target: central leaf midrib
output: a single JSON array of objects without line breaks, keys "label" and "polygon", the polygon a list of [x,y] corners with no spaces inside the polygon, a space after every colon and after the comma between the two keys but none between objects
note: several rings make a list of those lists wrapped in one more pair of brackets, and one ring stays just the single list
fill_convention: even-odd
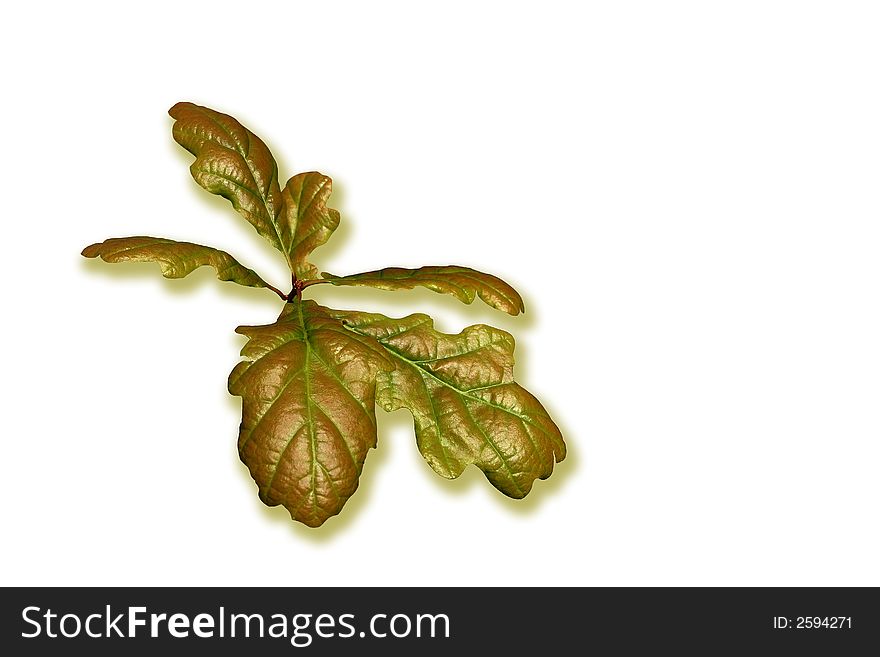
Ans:
[{"label": "central leaf midrib", "polygon": [[[413,361],[404,356],[380,340],[380,344],[390,353],[399,359],[405,362],[419,371],[423,372],[441,384],[451,389],[455,392],[463,396],[475,401],[503,411],[517,418],[521,421],[534,427],[543,433],[547,433],[544,429],[530,420],[528,417],[521,415],[508,408],[488,401],[480,397],[469,394],[469,391],[464,391],[450,384],[437,376],[428,370],[420,366],[417,361]],[[493,384],[496,385],[509,385],[504,383]],[[485,389],[494,386],[485,386],[481,389]]]},{"label": "central leaf midrib", "polygon": [[307,417],[307,421],[309,428],[309,435],[311,455],[311,491],[313,502],[313,513],[317,513],[316,471],[317,459],[317,449],[313,415],[311,405],[311,382],[309,365],[311,358],[311,348],[308,329],[307,329],[302,310],[302,303],[298,303],[297,306],[300,323],[303,331],[303,335],[306,352],[305,355],[305,362],[306,366],[304,374],[305,392],[305,402]]}]

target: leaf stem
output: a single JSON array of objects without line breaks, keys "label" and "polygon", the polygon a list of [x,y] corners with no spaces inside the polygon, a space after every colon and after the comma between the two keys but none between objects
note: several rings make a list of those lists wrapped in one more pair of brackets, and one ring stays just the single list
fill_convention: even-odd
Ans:
[{"label": "leaf stem", "polygon": [[270,284],[266,283],[267,288],[276,293],[282,300],[286,300],[286,295],[279,289],[275,287]]},{"label": "leaf stem", "polygon": [[330,281],[321,279],[307,280],[302,280],[298,279],[294,273],[291,280],[292,284],[292,288],[289,294],[286,295],[280,294],[285,301],[290,302],[301,298],[301,294],[303,289],[311,285],[330,282]]}]

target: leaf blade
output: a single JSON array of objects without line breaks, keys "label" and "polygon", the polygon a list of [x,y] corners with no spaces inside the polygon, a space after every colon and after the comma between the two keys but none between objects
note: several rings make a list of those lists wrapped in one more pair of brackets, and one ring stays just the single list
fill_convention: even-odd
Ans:
[{"label": "leaf blade", "polygon": [[332,190],[332,181],[329,177],[317,172],[308,172],[295,175],[287,183],[282,191],[283,209],[280,222],[282,242],[289,260],[293,272],[299,280],[312,280],[318,278],[318,268],[307,262],[308,256],[318,247],[326,243],[339,224],[340,220],[339,212],[326,206]]},{"label": "leaf blade", "polygon": [[508,496],[519,498],[528,494],[535,479],[550,477],[555,463],[565,459],[566,447],[561,433],[537,398],[513,380],[513,338],[507,332],[484,325],[471,325],[455,336],[435,331],[430,317],[418,313],[398,320],[381,315],[348,311],[333,311],[332,315],[341,320],[348,330],[377,340],[394,359],[396,366],[392,372],[378,374],[377,401],[386,410],[409,409],[413,416],[418,446],[424,458],[437,473],[447,478],[457,478],[468,464],[473,464],[480,468],[495,487]]},{"label": "leaf blade", "polygon": [[99,257],[107,263],[132,262],[155,262],[159,264],[164,278],[183,278],[202,266],[210,266],[216,268],[218,279],[249,287],[262,287],[279,292],[266,282],[254,271],[242,265],[232,256],[225,251],[193,243],[147,236],[134,236],[121,238],[109,238],[103,242],[90,245],[83,249],[82,256],[90,258]]},{"label": "leaf blade", "polygon": [[329,315],[328,310],[310,301],[288,303],[276,322],[266,326],[240,327],[236,330],[250,339],[241,352],[245,358],[230,373],[228,387],[231,394],[242,397],[242,420],[239,436],[239,454],[258,486],[260,499],[269,506],[282,504],[296,520],[314,528],[339,512],[356,489],[367,451],[376,444],[375,391],[377,373],[392,367],[387,355],[373,340],[344,330],[340,322]]},{"label": "leaf blade", "polygon": [[451,294],[466,304],[471,304],[476,296],[492,307],[514,316],[524,311],[524,303],[518,292],[503,280],[493,275],[466,267],[454,265],[446,266],[426,266],[414,269],[392,267],[345,276],[337,276],[326,272],[321,275],[333,285],[352,285],[367,286],[387,290],[411,289],[417,286],[425,287],[439,293]]},{"label": "leaf blade", "polygon": [[168,111],[175,120],[172,131],[173,137],[180,145],[196,157],[190,168],[191,174],[198,184],[208,191],[228,199],[238,212],[273,246],[284,253],[277,221],[282,205],[277,164],[265,143],[256,135],[232,117],[212,109],[187,102],[179,102]]}]

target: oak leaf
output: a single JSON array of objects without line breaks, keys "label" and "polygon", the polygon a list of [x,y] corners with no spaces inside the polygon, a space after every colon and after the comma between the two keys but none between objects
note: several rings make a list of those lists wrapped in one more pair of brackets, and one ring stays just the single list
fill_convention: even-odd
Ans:
[{"label": "oak leaf", "polygon": [[201,266],[213,266],[217,271],[217,277],[223,281],[230,281],[244,286],[272,288],[256,272],[242,265],[229,254],[221,250],[197,244],[147,236],[135,236],[122,238],[110,238],[101,243],[93,244],[83,249],[82,255],[89,258],[99,257],[106,262],[112,263],[127,262],[157,262],[160,266],[163,276],[167,278],[183,278]]},{"label": "oak leaf", "polygon": [[535,479],[550,477],[556,461],[562,461],[566,452],[561,433],[539,401],[513,379],[514,339],[508,332],[482,324],[468,327],[455,336],[434,330],[432,318],[423,314],[414,314],[401,319],[392,319],[380,314],[334,311],[333,315],[351,332],[376,339],[396,364],[393,370],[379,372],[377,401],[387,412],[406,407],[413,415],[418,446],[425,459],[438,474],[448,478],[457,478],[468,464],[476,464],[495,487],[510,497],[522,498],[529,492]]},{"label": "oak leaf", "polygon": [[242,420],[238,441],[239,454],[258,486],[261,500],[269,506],[283,504],[294,519],[314,527],[339,511],[356,489],[368,448],[376,447],[375,395],[377,375],[393,367],[385,352],[374,341],[347,330],[329,311],[310,300],[296,300],[287,304],[275,323],[263,326],[241,326],[235,331],[250,338],[241,353],[246,358],[233,369],[228,382],[229,393],[242,397]]},{"label": "oak leaf", "polygon": [[348,285],[367,286],[387,290],[411,289],[417,286],[425,287],[439,293],[451,294],[464,303],[471,304],[476,296],[492,307],[515,316],[524,310],[524,303],[518,292],[500,278],[466,267],[452,266],[426,266],[415,269],[398,268],[394,267],[344,276],[323,273],[323,277],[333,285],[342,286]]}]

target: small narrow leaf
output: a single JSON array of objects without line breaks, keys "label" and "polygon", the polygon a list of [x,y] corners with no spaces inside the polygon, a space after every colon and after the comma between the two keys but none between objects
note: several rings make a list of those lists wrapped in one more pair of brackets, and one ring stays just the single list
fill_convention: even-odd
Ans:
[{"label": "small narrow leaf", "polygon": [[89,258],[99,257],[106,262],[112,263],[127,262],[157,262],[160,266],[163,276],[167,278],[183,278],[198,268],[205,265],[214,267],[220,280],[234,282],[244,286],[268,288],[277,291],[263,280],[256,272],[240,264],[229,254],[221,250],[197,244],[147,236],[136,236],[120,238],[110,238],[101,243],[92,244],[82,251],[82,255]]},{"label": "small narrow leaf", "polygon": [[326,207],[326,203],[331,193],[332,182],[330,178],[317,172],[300,173],[290,179],[282,192],[283,211],[280,223],[282,242],[293,272],[301,280],[309,280],[318,278],[318,269],[306,260],[312,251],[326,242],[339,225],[340,217],[338,211]]},{"label": "small narrow leaf", "polygon": [[469,463],[476,464],[495,487],[508,496],[520,499],[528,493],[535,479],[550,477],[556,462],[564,458],[566,450],[560,431],[536,397],[513,381],[514,338],[506,332],[486,325],[472,325],[455,336],[435,331],[431,317],[418,313],[401,319],[392,319],[382,315],[347,311],[333,311],[332,315],[341,320],[346,328],[356,334],[376,338],[396,363],[394,371],[378,373],[377,401],[387,411],[406,407],[413,415],[418,446],[425,459],[438,474],[448,478],[457,478]]},{"label": "small narrow leaf", "polygon": [[262,140],[232,117],[208,108],[183,101],[174,105],[168,112],[174,119],[173,138],[197,158],[189,168],[195,180],[207,191],[227,198],[238,212],[265,238],[276,248],[284,253],[277,221],[282,204],[277,165],[270,151]]},{"label": "small narrow leaf", "polygon": [[287,304],[276,322],[268,326],[240,327],[236,330],[250,339],[241,352],[247,360],[238,363],[230,375],[228,385],[230,393],[242,397],[242,420],[238,443],[240,455],[258,486],[260,499],[269,506],[283,504],[294,519],[314,527],[338,513],[357,487],[367,450],[376,444],[375,398],[376,378],[379,372],[393,367],[385,351],[372,339],[348,331],[322,307],[311,301],[295,301]]},{"label": "small narrow leaf", "polygon": [[514,289],[500,278],[466,267],[451,265],[449,266],[427,266],[416,269],[390,268],[344,276],[323,273],[322,276],[334,285],[352,285],[367,286],[387,290],[411,289],[417,286],[425,287],[439,293],[451,294],[464,303],[471,304],[476,296],[492,307],[515,316],[524,310],[523,300]]}]

